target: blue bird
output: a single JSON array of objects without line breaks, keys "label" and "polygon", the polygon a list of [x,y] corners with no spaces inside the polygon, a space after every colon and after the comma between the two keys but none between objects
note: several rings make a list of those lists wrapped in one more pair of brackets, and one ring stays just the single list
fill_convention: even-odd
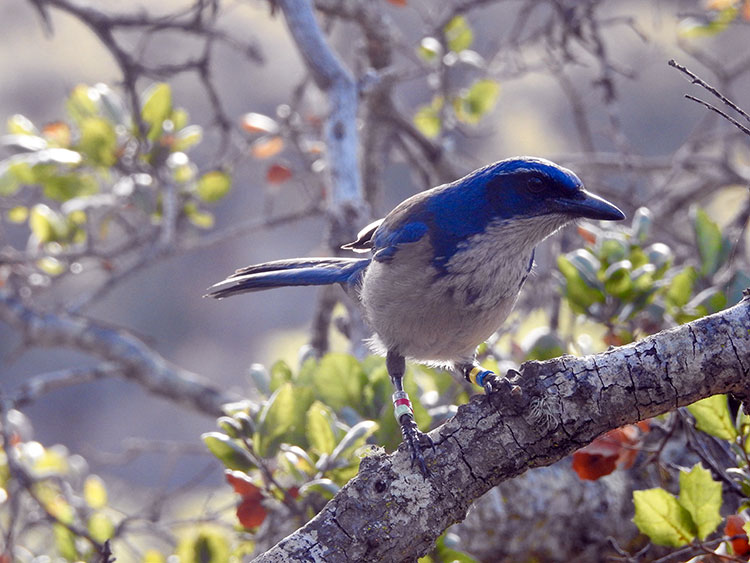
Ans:
[{"label": "blue bird", "polygon": [[497,331],[508,316],[533,266],[535,245],[578,217],[596,220],[622,220],[626,216],[615,205],[585,190],[580,179],[571,171],[542,158],[520,157],[500,161],[479,169],[454,182],[424,191],[405,200],[384,218],[362,229],[355,241],[341,247],[370,256],[358,258],[302,258],[277,261],[245,267],[209,289],[209,295],[218,299],[242,293],[284,286],[339,284],[360,303],[366,321],[375,334],[370,343],[373,351],[385,355],[388,372],[393,383],[395,415],[412,458],[425,476],[427,472],[422,449],[433,445],[429,437],[418,430],[410,401],[402,386],[406,359],[454,370],[489,393],[500,389],[501,378],[480,366],[475,357],[476,347]]}]

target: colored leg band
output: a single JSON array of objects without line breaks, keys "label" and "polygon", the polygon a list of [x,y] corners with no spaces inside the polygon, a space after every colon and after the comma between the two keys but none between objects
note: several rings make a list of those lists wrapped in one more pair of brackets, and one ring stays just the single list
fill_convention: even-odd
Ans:
[{"label": "colored leg band", "polygon": [[402,391],[398,391],[393,394],[392,398],[394,406],[394,414],[397,421],[400,421],[401,416],[407,414],[413,417],[413,408],[406,392]]},{"label": "colored leg band", "polygon": [[479,366],[474,366],[476,367],[472,368],[468,375],[468,379],[473,383],[479,386],[483,386],[485,378],[489,375],[493,375],[492,371],[483,369]]}]

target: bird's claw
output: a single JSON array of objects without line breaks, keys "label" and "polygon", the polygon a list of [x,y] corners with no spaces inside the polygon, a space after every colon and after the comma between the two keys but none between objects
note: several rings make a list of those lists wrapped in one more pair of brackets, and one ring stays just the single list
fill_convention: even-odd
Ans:
[{"label": "bird's claw", "polygon": [[404,440],[410,453],[411,462],[412,469],[416,463],[418,467],[425,478],[429,474],[422,450],[429,447],[435,453],[435,444],[431,437],[419,430],[413,417],[407,415],[403,415],[399,422]]}]

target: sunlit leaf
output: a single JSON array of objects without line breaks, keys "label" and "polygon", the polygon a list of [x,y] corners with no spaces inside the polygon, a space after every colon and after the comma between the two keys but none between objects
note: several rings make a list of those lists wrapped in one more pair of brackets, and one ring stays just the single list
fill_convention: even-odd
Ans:
[{"label": "sunlit leaf", "polygon": [[106,167],[110,167],[116,162],[117,138],[113,125],[104,118],[92,117],[83,120],[80,124],[80,138],[76,146],[77,149],[84,154],[95,164]]},{"label": "sunlit leaf", "polygon": [[463,94],[457,98],[454,106],[458,119],[471,124],[475,124],[479,122],[483,116],[493,108],[495,104],[500,91],[500,86],[496,81],[488,79],[484,79],[476,82]]},{"label": "sunlit leaf", "polygon": [[144,122],[150,126],[147,137],[151,140],[155,139],[162,133],[162,124],[164,120],[168,119],[172,111],[172,97],[170,85],[166,83],[154,83],[144,94],[144,100],[141,112],[141,116]]},{"label": "sunlit leaf", "polygon": [[8,210],[7,214],[7,218],[10,222],[19,224],[24,222],[28,219],[29,211],[26,206],[16,206]]},{"label": "sunlit leaf", "polygon": [[697,278],[697,273],[692,266],[688,266],[673,277],[669,285],[665,298],[667,303],[676,307],[684,307],[690,299],[693,291],[693,286]]},{"label": "sunlit leaf", "polygon": [[733,441],[737,436],[737,432],[729,412],[728,403],[726,395],[714,395],[695,402],[687,407],[688,411],[692,414],[696,421],[696,428],[699,430],[723,440]]},{"label": "sunlit leaf", "polygon": [[66,105],[68,112],[75,122],[79,123],[85,119],[91,117],[98,115],[98,107],[90,93],[90,87],[83,85],[78,85],[73,90],[67,101]]},{"label": "sunlit leaf", "polygon": [[280,153],[284,147],[284,140],[279,136],[265,136],[252,143],[250,150],[251,155],[256,158],[261,159],[270,158]]},{"label": "sunlit leaf", "polygon": [[84,499],[89,506],[94,509],[98,509],[106,506],[108,497],[106,487],[102,479],[96,475],[92,475],[88,475],[84,483],[83,494],[84,492]]},{"label": "sunlit leaf", "polygon": [[174,143],[171,148],[175,151],[185,151],[197,144],[202,140],[202,128],[197,125],[192,125],[183,128],[176,133]]},{"label": "sunlit leaf", "polygon": [[241,127],[246,131],[250,133],[263,133],[273,135],[277,135],[279,131],[279,126],[277,122],[270,117],[259,113],[251,112],[243,115],[241,119]]},{"label": "sunlit leaf", "polygon": [[444,26],[444,32],[448,47],[452,51],[459,52],[470,47],[473,42],[473,32],[468,24],[467,20],[462,16],[456,16]]},{"label": "sunlit leaf", "polygon": [[415,115],[413,119],[415,125],[422,134],[429,138],[434,138],[438,136],[442,128],[441,109],[443,105],[443,99],[437,96],[430,104],[420,107]]},{"label": "sunlit leaf", "polygon": [[333,430],[335,422],[333,413],[329,407],[319,401],[315,401],[308,410],[306,414],[306,429],[307,439],[311,448],[320,453],[330,454],[334,449],[336,445],[336,437]]},{"label": "sunlit leaf", "polygon": [[64,237],[67,229],[63,217],[45,204],[36,204],[31,209],[29,220],[29,226],[33,235],[40,243],[44,243],[54,241]]},{"label": "sunlit leaf", "polygon": [[211,432],[200,435],[210,452],[220,460],[227,468],[246,471],[255,466],[245,450],[234,441],[226,435],[218,432]]},{"label": "sunlit leaf", "polygon": [[288,382],[277,389],[265,404],[259,416],[258,428],[253,440],[258,454],[265,458],[275,454],[281,442],[296,444],[305,443],[305,415],[313,401],[313,394],[310,388],[295,387]]},{"label": "sunlit leaf", "polygon": [[196,190],[200,199],[206,202],[215,202],[225,197],[231,187],[231,178],[226,172],[215,170],[203,174],[197,183]]},{"label": "sunlit leaf", "polygon": [[691,542],[696,536],[696,527],[689,513],[672,494],[660,488],[634,491],[633,496],[635,508],[635,514],[633,521],[641,532],[647,535],[655,544],[674,547],[684,546]]},{"label": "sunlit leaf", "polygon": [[421,58],[427,61],[432,61],[443,55],[443,49],[441,44],[435,37],[424,37],[420,42],[417,52]]},{"label": "sunlit leaf", "polygon": [[100,542],[103,542],[113,537],[115,532],[114,522],[105,514],[101,512],[96,512],[89,517],[88,526],[88,530],[92,538]]},{"label": "sunlit leaf", "polygon": [[719,514],[722,503],[722,486],[720,482],[712,480],[711,472],[701,466],[699,462],[689,471],[680,471],[679,477],[680,487],[679,502],[690,514],[696,526],[698,538],[703,540],[716,529],[723,519]]},{"label": "sunlit leaf", "polygon": [[51,276],[56,276],[60,275],[66,271],[67,267],[65,263],[51,256],[46,256],[36,261],[36,266],[45,273]]},{"label": "sunlit leaf", "polygon": [[213,227],[215,222],[213,214],[207,211],[200,210],[194,201],[189,201],[184,204],[183,211],[190,222],[198,228],[209,229]]},{"label": "sunlit leaf", "polygon": [[20,114],[13,114],[7,121],[7,129],[9,134],[16,135],[35,135],[38,133],[36,128],[32,122],[26,117]]}]

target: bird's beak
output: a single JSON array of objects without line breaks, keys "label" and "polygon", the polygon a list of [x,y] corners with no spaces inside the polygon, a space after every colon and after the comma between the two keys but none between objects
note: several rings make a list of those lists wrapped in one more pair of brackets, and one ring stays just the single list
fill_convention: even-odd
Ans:
[{"label": "bird's beak", "polygon": [[555,199],[555,206],[557,211],[577,217],[586,218],[596,220],[622,220],[626,218],[625,214],[616,206],[604,199],[585,190],[580,190],[576,195],[569,197]]}]

